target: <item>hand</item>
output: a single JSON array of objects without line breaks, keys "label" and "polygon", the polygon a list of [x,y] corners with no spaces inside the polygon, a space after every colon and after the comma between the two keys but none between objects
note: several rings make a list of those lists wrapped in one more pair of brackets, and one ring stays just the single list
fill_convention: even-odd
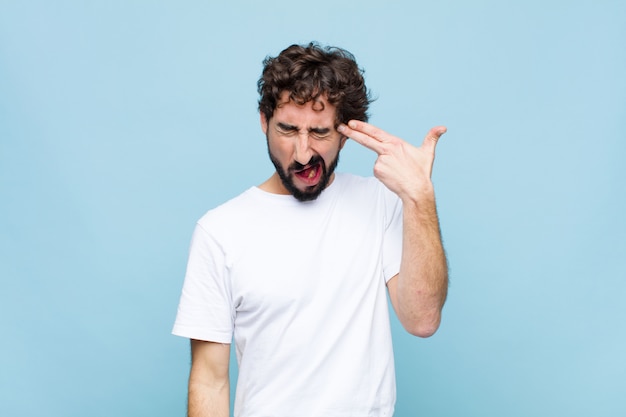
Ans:
[{"label": "hand", "polygon": [[342,124],[338,128],[339,132],[366,147],[376,152],[378,156],[374,166],[374,176],[380,180],[385,186],[395,193],[404,201],[419,199],[420,194],[426,192],[432,192],[432,186],[431,177],[435,154],[435,149],[438,139],[448,130],[443,126],[433,127],[426,136],[421,146],[417,147],[370,124],[361,121],[351,120],[347,126]]}]

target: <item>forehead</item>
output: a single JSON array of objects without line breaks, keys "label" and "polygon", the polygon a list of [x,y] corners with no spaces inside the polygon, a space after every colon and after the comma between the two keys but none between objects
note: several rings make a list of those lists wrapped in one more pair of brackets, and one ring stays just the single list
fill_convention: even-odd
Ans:
[{"label": "forehead", "polygon": [[334,126],[336,118],[336,106],[328,102],[327,97],[323,94],[315,100],[307,102],[303,104],[299,104],[289,99],[289,92],[283,92],[274,112],[273,118],[278,122],[282,122],[291,124],[295,126],[302,127],[306,125],[314,126]]}]

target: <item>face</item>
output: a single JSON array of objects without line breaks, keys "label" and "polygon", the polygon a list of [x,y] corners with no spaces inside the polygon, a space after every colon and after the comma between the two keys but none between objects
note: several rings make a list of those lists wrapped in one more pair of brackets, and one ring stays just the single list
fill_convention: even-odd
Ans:
[{"label": "face", "polygon": [[300,201],[314,200],[332,182],[340,151],[346,140],[335,128],[336,112],[335,106],[329,103],[325,97],[300,105],[288,99],[288,93],[284,92],[281,100],[269,121],[261,113],[261,125],[267,139],[270,158],[276,169],[276,179],[274,193],[291,194]]}]

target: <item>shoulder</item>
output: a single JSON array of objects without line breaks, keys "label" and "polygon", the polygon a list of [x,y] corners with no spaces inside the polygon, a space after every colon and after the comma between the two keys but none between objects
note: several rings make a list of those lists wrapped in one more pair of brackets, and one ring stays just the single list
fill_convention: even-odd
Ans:
[{"label": "shoulder", "polygon": [[383,199],[396,199],[395,194],[391,191],[375,177],[366,177],[348,173],[337,173],[336,178],[342,195],[349,194],[366,194],[370,196],[376,196]]},{"label": "shoulder", "polygon": [[382,210],[386,219],[391,217],[392,213],[396,212],[402,208],[401,201],[398,196],[387,188],[384,184],[374,177],[365,177],[352,174],[337,174],[338,187],[341,198],[346,204],[352,205],[357,205],[362,209],[368,208],[375,211]]},{"label": "shoulder", "polygon": [[198,221],[198,225],[207,230],[211,230],[217,228],[221,225],[227,225],[232,222],[236,222],[242,218],[245,218],[251,211],[251,207],[254,207],[254,202],[255,198],[254,187],[252,187],[237,196],[207,211]]},{"label": "shoulder", "polygon": [[381,185],[384,189],[384,186],[379,180],[374,177],[366,177],[353,174],[349,173],[337,173],[335,179],[342,191],[358,191],[377,190]]}]

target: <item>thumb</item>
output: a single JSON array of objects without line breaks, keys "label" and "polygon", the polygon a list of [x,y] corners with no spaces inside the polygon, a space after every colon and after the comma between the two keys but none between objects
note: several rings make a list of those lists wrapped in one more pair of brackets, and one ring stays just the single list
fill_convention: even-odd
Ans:
[{"label": "thumb", "polygon": [[422,146],[424,149],[434,153],[438,141],[443,134],[446,133],[447,129],[445,126],[437,126],[430,129],[423,142]]}]

